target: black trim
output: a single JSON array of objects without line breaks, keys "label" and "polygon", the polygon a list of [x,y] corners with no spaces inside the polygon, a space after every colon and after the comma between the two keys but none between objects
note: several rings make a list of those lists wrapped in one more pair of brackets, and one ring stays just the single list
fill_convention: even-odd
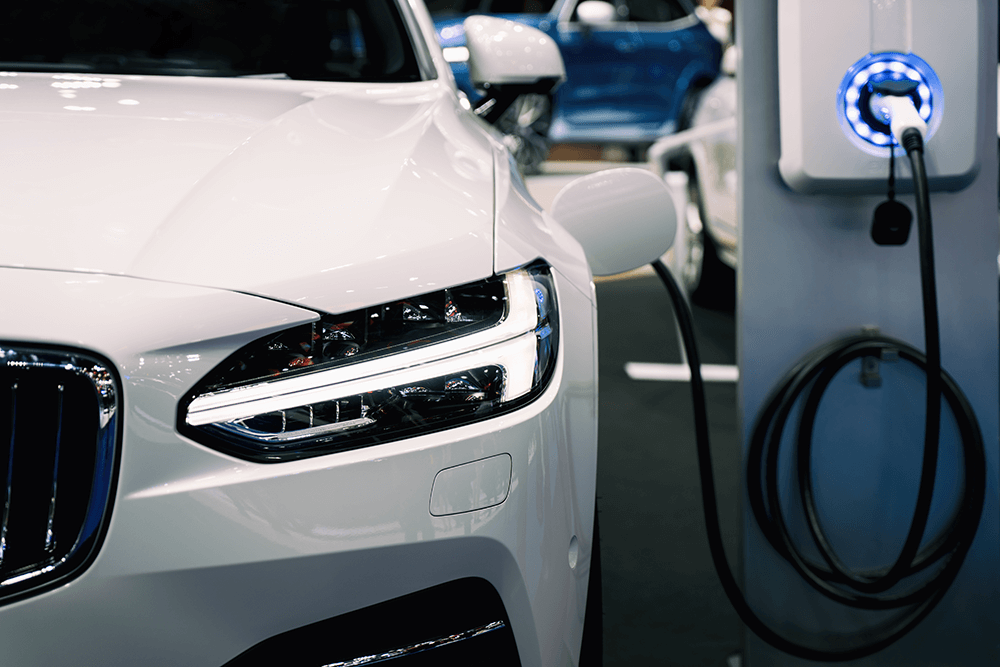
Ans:
[{"label": "black trim", "polygon": [[282,633],[260,642],[226,663],[223,667],[256,667],[260,665],[280,665],[290,667],[319,667],[388,651],[460,633],[498,621],[505,623],[503,628],[439,648],[391,659],[392,667],[467,667],[471,665],[519,667],[520,662],[514,635],[500,595],[488,581],[480,578],[466,578],[453,581]]},{"label": "black trim", "polygon": [[542,78],[535,82],[519,84],[498,84],[484,83],[485,95],[474,105],[474,113],[490,124],[495,124],[503,114],[520,96],[528,94],[537,94],[548,95],[552,94],[562,81],[557,78]]}]

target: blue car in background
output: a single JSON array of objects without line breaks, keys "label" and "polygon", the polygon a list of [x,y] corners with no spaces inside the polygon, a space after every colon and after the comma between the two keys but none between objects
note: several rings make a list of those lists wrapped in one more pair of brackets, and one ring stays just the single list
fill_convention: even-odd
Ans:
[{"label": "blue car in background", "polygon": [[525,95],[496,126],[505,134],[523,169],[530,172],[544,159],[549,142],[611,143],[641,146],[682,128],[693,110],[698,92],[714,80],[720,68],[721,44],[698,17],[690,0],[613,0],[521,0],[428,0],[438,35],[459,86],[473,102],[483,95],[470,84],[463,21],[470,14],[493,14],[535,27],[550,35],[560,47],[568,77],[551,99],[543,95]]}]

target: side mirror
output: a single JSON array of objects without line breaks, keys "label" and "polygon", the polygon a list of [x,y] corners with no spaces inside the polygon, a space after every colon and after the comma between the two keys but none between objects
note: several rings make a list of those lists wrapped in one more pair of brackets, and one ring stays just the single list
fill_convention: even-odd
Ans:
[{"label": "side mirror", "polygon": [[554,40],[540,30],[513,21],[492,16],[470,16],[463,22],[469,56],[468,63],[470,79],[475,86],[488,92],[486,97],[476,105],[475,112],[489,122],[494,122],[521,95],[531,93],[550,94],[566,77],[562,57]]},{"label": "side mirror", "polygon": [[725,75],[732,76],[736,76],[738,61],[738,54],[737,47],[731,44],[724,49],[720,65],[720,69]]},{"label": "side mirror", "polygon": [[615,5],[604,0],[585,0],[577,6],[576,13],[578,19],[583,25],[592,26],[606,24],[617,21],[617,11]]},{"label": "side mirror", "polygon": [[582,244],[594,276],[612,275],[641,267],[658,259],[673,245],[677,226],[677,215],[673,200],[663,180],[646,170],[637,168],[617,168],[586,175],[569,183],[556,195],[550,210],[551,215]]}]

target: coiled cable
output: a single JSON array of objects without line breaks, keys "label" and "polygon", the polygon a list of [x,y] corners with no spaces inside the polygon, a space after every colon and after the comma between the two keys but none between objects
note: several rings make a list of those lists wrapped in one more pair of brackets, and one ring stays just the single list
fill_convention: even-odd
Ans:
[{"label": "coiled cable", "polygon": [[[877,610],[909,608],[877,637],[848,648],[822,649],[793,642],[775,632],[751,609],[734,578],[724,552],[714,484],[703,383],[690,308],[672,275],[660,260],[652,266],[670,293],[691,373],[691,385],[704,516],[711,555],[725,593],[746,626],[763,641],[788,654],[813,661],[838,662],[866,657],[887,647],[911,631],[933,610],[955,579],[976,534],[985,500],[985,454],[981,433],[972,407],[952,378],[941,367],[931,219],[922,138],[917,130],[906,130],[902,139],[911,163],[916,196],[926,354],[903,342],[878,335],[861,335],[835,341],[814,351],[787,374],[766,402],[753,431],[748,451],[747,484],[750,508],[767,541],[814,588],[830,599],[854,608]],[[840,560],[820,525],[812,484],[811,453],[812,434],[820,401],[831,381],[847,365],[858,358],[896,356],[923,369],[927,375],[925,429],[920,482],[916,505],[904,545],[893,565],[875,572],[853,572]],[[933,497],[938,456],[942,395],[955,416],[963,448],[964,478],[961,500],[946,529],[921,550]],[[818,565],[804,556],[792,538],[781,511],[777,470],[782,434],[795,405],[804,397],[797,430],[797,471],[801,501],[811,537],[824,562]],[[894,586],[936,564],[940,566],[913,589],[902,593],[889,593]]]}]

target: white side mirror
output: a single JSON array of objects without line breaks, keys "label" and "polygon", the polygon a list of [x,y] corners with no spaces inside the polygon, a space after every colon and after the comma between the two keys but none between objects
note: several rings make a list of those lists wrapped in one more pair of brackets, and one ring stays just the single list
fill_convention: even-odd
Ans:
[{"label": "white side mirror", "polygon": [[580,22],[587,25],[598,25],[611,23],[617,20],[617,12],[615,7],[612,3],[601,0],[585,0],[578,5],[576,12],[577,17]]},{"label": "white side mirror", "polygon": [[463,22],[469,53],[468,67],[472,83],[478,87],[488,84],[495,86],[535,84],[545,80],[560,81],[565,80],[565,68],[557,45],[550,37],[540,30],[512,21],[491,16],[470,16]]},{"label": "white side mirror", "polygon": [[729,76],[735,76],[736,74],[738,62],[738,53],[736,45],[728,45],[723,52],[720,66],[720,70],[725,74]]},{"label": "white side mirror", "polygon": [[611,275],[638,268],[656,260],[672,246],[676,232],[677,216],[672,198],[664,182],[649,171],[637,168],[619,168],[589,174],[567,184],[556,196],[550,209],[551,215],[582,244],[594,275],[601,276]]}]

